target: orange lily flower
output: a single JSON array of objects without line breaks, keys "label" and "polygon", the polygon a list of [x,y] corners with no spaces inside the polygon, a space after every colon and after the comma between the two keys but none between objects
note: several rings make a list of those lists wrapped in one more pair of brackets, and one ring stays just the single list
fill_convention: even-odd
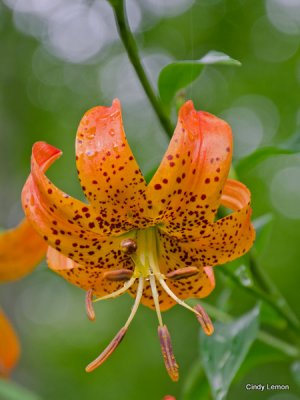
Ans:
[{"label": "orange lily flower", "polygon": [[[232,260],[244,254],[252,245],[255,234],[250,219],[250,192],[243,184],[227,178],[231,162],[232,148],[231,129],[227,123],[208,113],[195,110],[190,100],[180,109],[177,127],[164,157],[151,182],[147,185],[127,142],[123,128],[120,103],[115,99],[111,107],[95,107],[85,114],[78,128],[76,142],[76,159],[79,179],[89,203],[81,202],[58,189],[45,175],[45,171],[61,155],[61,151],[43,142],[36,143],[32,150],[31,173],[23,189],[22,202],[27,217],[33,227],[49,245],[47,259],[49,267],[72,283],[86,290],[86,305],[88,316],[92,321],[95,317],[92,302],[115,297],[128,291],[135,299],[129,318],[106,349],[86,369],[89,373],[106,360],[122,340],[138,308],[140,302],[156,311],[159,324],[158,331],[164,360],[168,373],[173,380],[178,380],[178,367],[173,352],[169,332],[163,321],[161,313],[177,303],[194,312],[206,334],[212,334],[213,328],[211,321],[201,306],[191,307],[183,300],[191,297],[204,298],[216,287],[212,267]],[[232,214],[216,221],[216,213],[221,204],[233,210]]]},{"label": "orange lily flower", "polygon": [[[32,227],[28,221],[24,220],[18,227],[7,231],[0,234],[0,282],[4,282],[18,279],[31,272],[32,270],[45,254],[47,247],[44,241]],[[19,359],[20,351],[20,345],[16,334],[12,326],[0,308],[0,376],[7,377]]]}]

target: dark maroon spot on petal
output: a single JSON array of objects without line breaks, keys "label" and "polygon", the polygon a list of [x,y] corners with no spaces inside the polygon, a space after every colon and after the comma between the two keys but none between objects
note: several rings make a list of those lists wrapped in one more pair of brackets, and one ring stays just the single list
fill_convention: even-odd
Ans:
[{"label": "dark maroon spot on petal", "polygon": [[52,189],[50,187],[48,190],[49,195],[50,194],[52,194]]},{"label": "dark maroon spot on petal", "polygon": [[163,187],[159,184],[155,184],[154,188],[155,190],[159,190]]}]

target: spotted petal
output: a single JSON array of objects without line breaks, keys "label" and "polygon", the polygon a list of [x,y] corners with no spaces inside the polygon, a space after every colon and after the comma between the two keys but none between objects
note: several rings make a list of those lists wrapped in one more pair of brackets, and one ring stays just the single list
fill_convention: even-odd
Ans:
[{"label": "spotted petal", "polygon": [[211,224],[207,224],[200,233],[200,237],[187,241],[179,240],[160,232],[161,245],[165,252],[165,259],[172,258],[177,266],[183,263],[187,266],[194,265],[199,267],[212,266],[223,264],[239,257],[248,251],[251,247],[255,238],[255,232],[250,220],[251,213],[250,200],[250,192],[242,183],[232,180],[228,180],[225,185],[222,197],[222,204],[237,211]]},{"label": "spotted petal", "polygon": [[84,193],[96,211],[116,235],[135,227],[147,227],[147,220],[146,183],[127,142],[123,127],[120,104],[118,100],[114,100],[112,107],[96,107],[88,111],[81,120],[77,133],[76,148],[78,173]]},{"label": "spotted petal", "polygon": [[8,377],[11,371],[14,367],[19,359],[20,353],[20,348],[19,341],[14,330],[12,326],[1,309],[0,310],[0,377]]},{"label": "spotted petal", "polygon": [[[77,263],[66,257],[54,249],[49,246],[47,254],[47,259],[48,265],[52,270],[60,275],[68,281],[73,284],[80,287],[85,290],[92,289],[94,295],[101,297],[107,295],[120,289],[124,286],[124,282],[110,280],[105,277],[105,273],[114,269],[120,269],[120,265],[116,263],[113,268],[109,269],[101,268],[97,266],[87,266]],[[133,272],[134,266],[132,262],[129,258],[126,263],[123,263],[123,267]]]},{"label": "spotted petal", "polygon": [[[81,215],[84,211],[81,202],[69,197],[65,198],[60,191],[52,186],[50,192],[48,197],[45,192],[49,192],[44,186],[44,175],[41,175],[44,169],[46,169],[57,156],[57,149],[45,144],[38,144],[38,148],[37,157],[33,151],[33,171],[30,175],[23,189],[22,196],[22,202],[27,217],[33,227],[45,240],[52,247],[74,261],[87,266],[97,266],[99,268],[112,268],[116,264],[120,266],[128,262],[128,257],[120,251],[120,244],[121,238],[108,237],[104,237],[90,230],[87,230],[83,222],[84,218],[80,219],[72,218],[71,215],[78,215],[81,206]],[[90,229],[94,228],[93,224]]]},{"label": "spotted petal", "polygon": [[179,238],[188,238],[190,232],[196,230],[200,231],[202,226],[213,221],[220,203],[220,198],[230,167],[232,147],[232,138],[230,126],[224,121],[208,113],[195,111],[192,101],[188,101],[180,110],[178,122],[175,132],[163,160],[148,187],[147,196],[152,199],[155,215],[163,223],[161,229],[165,232]]},{"label": "spotted petal", "polygon": [[8,281],[18,279],[31,272],[39,263],[46,253],[47,244],[33,228],[25,218],[16,228],[8,230],[0,234],[0,281]]},{"label": "spotted petal", "polygon": [[81,228],[91,230],[103,234],[107,229],[100,217],[96,214],[91,206],[76,199],[70,196],[59,189],[48,179],[44,172],[61,156],[62,152],[58,149],[44,142],[38,142],[33,145],[31,161],[31,173],[23,190],[23,197],[30,201],[30,190],[37,192],[48,214],[52,216],[54,225],[57,217],[66,221],[70,224]]},{"label": "spotted petal", "polygon": [[167,280],[167,284],[171,289],[180,299],[197,298],[202,298],[206,297],[214,290],[215,286],[215,282],[214,273],[211,267],[205,267],[200,269],[198,273],[190,277],[188,277],[178,280]]}]

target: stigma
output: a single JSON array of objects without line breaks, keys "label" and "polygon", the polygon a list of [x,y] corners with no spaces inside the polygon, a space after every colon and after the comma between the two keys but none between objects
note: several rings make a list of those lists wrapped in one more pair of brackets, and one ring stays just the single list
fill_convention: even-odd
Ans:
[{"label": "stigma", "polygon": [[95,320],[95,313],[93,307],[93,303],[98,301],[116,297],[128,291],[137,280],[138,283],[135,300],[129,316],[127,320],[113,339],[97,358],[86,367],[86,372],[91,372],[102,364],[114,351],[122,341],[137,311],[142,298],[145,286],[145,281],[149,282],[153,301],[158,321],[158,334],[163,358],[166,369],[171,379],[176,382],[179,378],[179,368],[174,355],[171,341],[171,337],[167,328],[163,321],[160,305],[158,285],[163,289],[172,300],[195,314],[203,330],[207,335],[211,335],[214,331],[213,324],[203,308],[198,304],[194,308],[181,299],[172,291],[167,282],[168,280],[173,281],[183,280],[200,273],[199,267],[191,266],[178,269],[168,273],[165,275],[161,273],[159,266],[159,259],[157,237],[157,231],[155,227],[150,228],[133,232],[132,236],[121,240],[120,245],[121,250],[131,258],[135,266],[133,271],[125,268],[104,272],[103,277],[108,280],[124,282],[123,286],[119,289],[107,295],[93,299],[93,292],[89,289],[86,295],[86,307],[87,315],[90,320]]}]

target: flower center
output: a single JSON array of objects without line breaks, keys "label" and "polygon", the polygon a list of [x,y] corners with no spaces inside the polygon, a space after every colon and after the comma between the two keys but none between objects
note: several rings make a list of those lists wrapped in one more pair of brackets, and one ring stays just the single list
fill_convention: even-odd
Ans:
[{"label": "flower center", "polygon": [[[158,332],[160,340],[162,352],[166,368],[170,376],[174,381],[178,380],[178,366],[174,357],[172,347],[170,336],[167,328],[163,323],[160,307],[159,296],[157,289],[157,281],[167,294],[177,303],[195,313],[205,333],[209,335],[213,333],[213,327],[209,318],[201,306],[198,305],[193,308],[176,296],[166,282],[166,279],[176,280],[186,278],[199,272],[198,268],[194,267],[190,267],[182,268],[166,275],[161,274],[159,267],[159,250],[157,236],[157,229],[154,227],[132,232],[136,235],[122,240],[120,244],[122,250],[130,256],[136,266],[133,273],[129,270],[124,269],[108,272],[106,278],[110,280],[126,281],[123,287],[110,294],[94,300],[97,301],[115,297],[125,292],[138,280],[138,284],[135,301],[130,314],[126,322],[107,348],[91,363],[85,368],[89,372],[95,369],[105,361],[121,342],[131,322],[135,315],[143,295],[145,280],[149,281],[151,289],[153,300],[159,323]],[[93,293],[89,290],[86,297],[86,308],[89,319],[94,320],[95,316],[92,305],[93,297]]]}]

